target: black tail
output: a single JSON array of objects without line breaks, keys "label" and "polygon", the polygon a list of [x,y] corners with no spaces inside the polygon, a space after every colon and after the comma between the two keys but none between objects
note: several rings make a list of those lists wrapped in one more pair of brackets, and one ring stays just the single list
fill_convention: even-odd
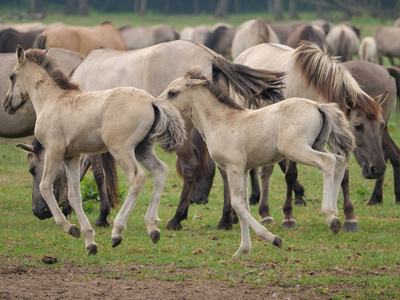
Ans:
[{"label": "black tail", "polygon": [[41,34],[37,36],[33,44],[32,48],[45,49],[46,49],[46,35],[42,34]]},{"label": "black tail", "polygon": [[266,101],[268,105],[283,100],[283,95],[282,91],[283,85],[282,80],[285,73],[281,72],[274,72],[258,69],[254,69],[244,65],[233,63],[221,57],[215,57],[213,61],[212,72],[213,70],[213,82],[216,82],[222,79],[228,86],[232,87],[235,92],[243,98],[244,102],[249,107],[253,106],[257,108],[264,106]]}]

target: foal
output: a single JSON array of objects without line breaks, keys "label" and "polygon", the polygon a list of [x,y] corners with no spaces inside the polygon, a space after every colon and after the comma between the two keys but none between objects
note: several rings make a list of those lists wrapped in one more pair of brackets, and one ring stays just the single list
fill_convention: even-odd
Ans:
[{"label": "foal", "polygon": [[64,163],[67,172],[68,184],[68,199],[78,218],[85,241],[87,254],[97,254],[97,245],[94,241],[94,232],[83,210],[80,189],[80,157],[81,153],[97,154],[109,151],[126,174],[129,181],[129,191],[126,199],[114,222],[112,233],[112,247],[120,244],[122,240],[121,232],[126,228],[127,219],[146,180],[146,174],[140,167],[138,161],[151,173],[154,179],[154,190],[145,219],[146,226],[151,239],[155,244],[159,239],[161,231],[157,228],[159,199],[163,190],[168,172],[168,166],[157,158],[154,152],[154,143],[156,139],[167,152],[179,148],[184,140],[185,132],[182,119],[177,110],[167,102],[156,100],[145,91],[132,88],[119,88],[95,92],[84,92],[63,73],[47,55],[45,51],[34,49],[26,51],[19,45],[16,52],[17,62],[10,76],[11,84],[3,103],[6,112],[13,114],[30,98],[36,113],[35,136],[46,150],[44,167],[40,190],[54,217],[56,224],[75,237],[80,237],[80,232],[77,226],[70,223],[62,213],[56,202],[52,189],[52,185],[60,164]]},{"label": "foal", "polygon": [[[322,171],[324,183],[322,207],[321,211],[334,234],[339,232],[341,224],[337,216],[337,199],[341,182],[350,153],[354,146],[354,138],[350,131],[349,124],[345,117],[336,104],[320,104],[310,100],[299,98],[289,99],[258,110],[244,109],[229,98],[227,90],[218,83],[214,84],[205,77],[198,68],[193,68],[183,77],[176,79],[157,99],[170,101],[184,115],[189,116],[207,144],[210,155],[227,174],[232,205],[239,217],[242,235],[240,248],[234,255],[248,254],[251,247],[249,225],[258,236],[279,247],[283,246],[281,239],[271,233],[250,215],[248,203],[248,171],[252,168],[274,164],[286,157],[294,161],[317,167]],[[332,154],[325,149],[328,141],[331,147],[342,155]]]}]

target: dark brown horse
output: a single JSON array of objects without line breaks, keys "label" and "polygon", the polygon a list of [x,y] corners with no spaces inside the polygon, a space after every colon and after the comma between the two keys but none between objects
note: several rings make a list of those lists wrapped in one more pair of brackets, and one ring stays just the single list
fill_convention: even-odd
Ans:
[{"label": "dark brown horse", "polygon": [[[104,227],[108,227],[109,225],[107,218],[110,213],[111,209],[115,207],[117,203],[117,173],[114,159],[109,152],[99,155],[85,155],[81,161],[81,182],[91,164],[93,170],[94,178],[98,187],[100,202],[100,214],[98,218],[95,222],[95,226]],[[32,209],[36,217],[40,219],[45,219],[53,216],[46,202],[43,198],[39,189],[39,185],[42,178],[44,165],[45,149],[35,137],[31,145],[18,144],[17,146],[28,152],[29,171],[33,178]],[[53,184],[53,192],[58,203],[62,208],[63,215],[67,216],[71,214],[72,210],[68,200],[68,190],[66,173],[64,164],[59,169]]]},{"label": "dark brown horse", "polygon": [[19,44],[25,48],[31,48],[35,39],[43,30],[39,30],[24,32],[20,32],[11,28],[1,30],[0,35],[0,53],[14,53],[17,46]]}]

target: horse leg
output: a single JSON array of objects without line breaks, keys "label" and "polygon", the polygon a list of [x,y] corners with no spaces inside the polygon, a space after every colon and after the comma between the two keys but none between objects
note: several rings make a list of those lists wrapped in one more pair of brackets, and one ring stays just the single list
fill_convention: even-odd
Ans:
[{"label": "horse leg", "polygon": [[260,200],[260,186],[258,176],[258,168],[255,168],[250,170],[250,176],[252,191],[249,201],[250,205],[256,205]]},{"label": "horse leg", "polygon": [[293,197],[292,199],[293,189],[294,183],[296,182],[298,174],[296,163],[290,160],[287,160],[285,176],[285,179],[287,187],[286,195],[284,205],[283,204],[284,219],[281,223],[283,227],[288,228],[292,228],[296,227],[296,222],[292,214],[293,204],[292,206]]},{"label": "horse leg", "polygon": [[154,144],[150,143],[144,144],[139,144],[139,145],[136,149],[136,155],[138,160],[151,174],[153,178],[154,186],[150,204],[144,219],[148,233],[151,238],[153,243],[158,243],[160,236],[160,231],[157,226],[159,220],[158,213],[159,201],[166,182],[169,171],[168,166],[157,157],[154,151]]},{"label": "horse leg", "polygon": [[238,217],[237,216],[233,210],[231,204],[229,185],[227,176],[226,171],[220,168],[219,169],[220,173],[223,180],[224,192],[224,201],[222,218],[220,220],[218,224],[218,229],[223,229],[228,230],[232,229],[232,224],[235,223],[235,216]]},{"label": "horse leg", "polygon": [[[300,184],[298,180],[296,180],[294,185],[293,188],[295,195],[294,205],[301,205],[306,206],[307,203],[306,202],[303,198],[305,193],[304,191],[305,191],[304,187]],[[278,163],[283,173],[286,173],[286,159],[283,160]]]},{"label": "horse leg", "polygon": [[89,158],[91,164],[94,177],[98,189],[100,201],[100,214],[94,225],[101,227],[109,227],[109,223],[107,222],[107,218],[110,213],[110,205],[107,193],[107,188],[105,179],[106,175],[103,168],[102,159],[101,155],[90,155]]},{"label": "horse leg", "polygon": [[232,168],[228,168],[227,173],[232,204],[233,209],[237,212],[241,228],[241,244],[238,250],[233,256],[241,256],[249,253],[251,246],[249,227],[256,233],[256,235],[272,244],[281,248],[282,247],[282,243],[281,239],[270,232],[253,218],[248,209],[248,204],[243,200],[248,197],[244,197],[246,176],[244,170]]},{"label": "horse leg", "polygon": [[94,241],[95,232],[92,228],[88,219],[84,212],[82,204],[82,197],[80,189],[80,158],[81,157],[77,156],[72,158],[64,160],[64,162],[68,180],[68,198],[71,206],[75,212],[81,227],[82,234],[85,240],[86,249],[88,254],[97,254],[97,245]]},{"label": "horse leg", "polygon": [[190,143],[190,148],[179,149],[176,151],[177,157],[177,163],[181,163],[180,164],[182,171],[183,181],[183,185],[179,203],[175,214],[171,220],[168,223],[166,227],[167,229],[178,230],[182,229],[181,221],[187,218],[190,202],[191,195],[196,181],[196,178],[199,167],[199,163]]},{"label": "horse leg", "polygon": [[129,145],[125,146],[120,142],[113,147],[109,147],[109,150],[119,165],[124,171],[126,173],[129,184],[129,189],[128,194],[116,218],[115,219],[111,237],[112,239],[112,247],[118,246],[122,241],[122,232],[126,227],[127,219],[130,213],[136,204],[136,200],[140,193],[146,180],[146,173],[141,168],[134,154],[134,148]]},{"label": "horse leg", "polygon": [[261,190],[260,197],[259,210],[259,214],[261,217],[261,222],[265,225],[274,223],[274,218],[270,215],[269,210],[268,194],[269,192],[269,181],[272,174],[273,173],[274,165],[270,165],[272,166],[262,167],[261,170]]},{"label": "horse leg", "polygon": [[40,191],[50,210],[54,218],[56,224],[62,228],[67,232],[76,238],[80,238],[80,231],[76,225],[70,223],[62,212],[55,198],[53,191],[53,182],[57,174],[59,165],[62,163],[62,158],[56,158],[52,155],[51,151],[47,150],[45,155],[44,164],[44,168],[41,183],[40,181],[39,187]]},{"label": "horse leg", "polygon": [[345,219],[343,223],[343,230],[347,232],[358,232],[359,230],[358,226],[358,222],[354,214],[354,207],[352,203],[350,198],[349,181],[349,173],[347,167],[346,167],[344,175],[341,184],[342,191],[343,197],[343,209],[345,217]]},{"label": "horse leg", "polygon": [[400,150],[396,145],[393,140],[390,136],[386,128],[384,131],[383,137],[383,141],[384,147],[385,148],[389,159],[393,167],[394,183],[395,203],[400,205]]}]

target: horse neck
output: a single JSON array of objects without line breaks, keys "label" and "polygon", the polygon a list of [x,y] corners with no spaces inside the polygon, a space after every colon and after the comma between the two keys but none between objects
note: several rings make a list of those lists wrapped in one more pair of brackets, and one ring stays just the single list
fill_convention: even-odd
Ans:
[{"label": "horse neck", "polygon": [[23,74],[26,87],[30,98],[35,110],[36,114],[39,115],[40,113],[49,102],[54,101],[63,93],[63,90],[59,87],[57,85],[50,76],[44,69],[33,63],[31,63],[30,66],[26,66]]},{"label": "horse neck", "polygon": [[217,128],[215,125],[222,123],[227,119],[227,113],[230,109],[224,104],[219,102],[219,101],[207,88],[203,87],[199,87],[195,89],[191,98],[191,118],[193,123],[198,130],[201,134],[207,136],[207,134],[216,130]]}]

